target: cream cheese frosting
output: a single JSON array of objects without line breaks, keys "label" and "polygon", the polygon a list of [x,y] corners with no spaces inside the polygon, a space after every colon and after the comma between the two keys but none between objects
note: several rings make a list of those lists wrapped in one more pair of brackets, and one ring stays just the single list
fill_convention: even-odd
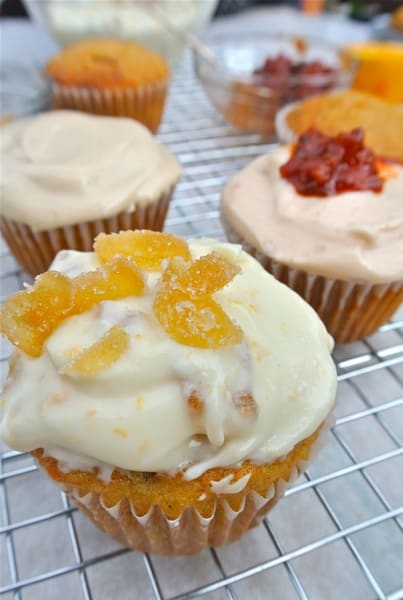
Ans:
[{"label": "cream cheese frosting", "polygon": [[[333,343],[315,312],[296,294],[277,281],[237,245],[202,239],[188,242],[194,259],[214,250],[241,267],[240,273],[214,297],[231,319],[240,326],[244,334],[242,343],[217,350],[195,348],[177,343],[161,328],[152,311],[152,302],[160,274],[147,273],[148,290],[143,296],[103,302],[85,313],[67,318],[47,340],[43,354],[35,359],[17,351],[16,364],[3,392],[2,438],[10,447],[22,451],[44,448],[45,453],[60,459],[69,468],[114,467],[131,470],[174,473],[182,470],[185,479],[194,479],[211,467],[236,465],[247,459],[259,464],[270,462],[286,454],[299,442],[314,432],[327,417],[334,403],[336,383],[335,367],[330,355]],[[97,375],[63,374],[63,368],[77,350],[90,346],[117,323],[130,335],[129,349],[119,360]],[[51,267],[71,277],[99,266],[95,254],[63,250]],[[251,394],[257,407],[253,414],[242,414],[235,401],[246,394]],[[202,414],[196,415],[190,410],[187,399],[192,392],[205,403]]]},{"label": "cream cheese frosting", "polygon": [[176,158],[163,146],[158,143],[144,126],[131,119],[89,115],[74,111],[53,111],[2,126],[1,145],[2,175],[1,188],[2,204],[1,211],[4,216],[17,222],[29,225],[34,231],[38,231],[110,217],[156,200],[176,183],[180,175],[180,166]]},{"label": "cream cheese frosting", "polygon": [[224,218],[245,240],[261,253],[291,267],[304,269],[317,275],[350,281],[376,283],[387,283],[403,280],[403,167],[396,165],[390,168],[391,175],[385,182],[380,194],[369,191],[355,191],[324,198],[302,196],[298,194],[292,184],[280,176],[279,167],[287,161],[291,150],[285,145],[254,160],[234,177],[225,187],[221,201],[221,207]]}]

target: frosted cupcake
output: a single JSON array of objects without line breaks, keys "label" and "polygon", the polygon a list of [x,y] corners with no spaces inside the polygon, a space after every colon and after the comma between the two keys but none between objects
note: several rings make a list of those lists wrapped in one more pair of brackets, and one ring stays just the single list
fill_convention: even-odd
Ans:
[{"label": "frosted cupcake", "polygon": [[314,311],[294,293],[271,277],[256,261],[237,246],[204,239],[186,242],[171,235],[142,231],[97,237],[95,253],[61,252],[48,272],[38,277],[34,286],[7,299],[2,314],[3,332],[16,347],[3,396],[2,438],[10,447],[29,452],[95,524],[119,542],[133,548],[166,555],[189,554],[237,540],[275,504],[288,486],[310,461],[322,441],[334,400],[336,383],[335,369],[330,355],[332,341]]},{"label": "frosted cupcake", "polygon": [[298,293],[315,308],[330,333],[338,343],[349,342],[366,337],[378,329],[397,309],[403,298],[403,169],[401,165],[382,161],[363,145],[363,134],[359,130],[331,138],[313,130],[301,136],[294,147],[283,146],[253,161],[225,186],[221,201],[222,220],[230,242],[241,242],[246,250],[258,259],[267,270]]},{"label": "frosted cupcake", "polygon": [[147,126],[152,132],[156,132],[161,120],[169,83],[169,67],[163,58],[155,52],[132,41],[96,38],[83,40],[64,49],[47,64],[46,70],[52,81],[52,88],[54,108],[73,109],[101,115],[108,115],[133,118]]},{"label": "frosted cupcake", "polygon": [[2,127],[1,154],[3,173],[1,184],[2,199],[0,228],[5,239],[22,268],[33,276],[47,269],[57,252],[62,249],[91,250],[94,237],[101,232],[108,233],[126,229],[144,228],[162,230],[172,193],[180,175],[180,165],[174,156],[154,139],[145,127],[133,120],[108,117],[97,117],[71,111],[58,111],[11,123]]}]

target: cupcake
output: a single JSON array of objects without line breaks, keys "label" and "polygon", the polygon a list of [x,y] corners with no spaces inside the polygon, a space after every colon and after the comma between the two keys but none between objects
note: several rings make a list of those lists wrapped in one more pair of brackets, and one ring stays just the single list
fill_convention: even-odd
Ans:
[{"label": "cupcake", "polygon": [[155,141],[146,128],[134,120],[92,116],[72,111],[57,111],[10,123],[2,127],[1,146],[1,158],[3,169],[1,184],[2,199],[0,229],[11,250],[24,270],[33,276],[47,269],[59,250],[64,249],[91,250],[94,237],[97,233],[139,228],[162,230],[173,190],[180,175],[180,165],[174,156],[164,147]]},{"label": "cupcake", "polygon": [[226,185],[221,198],[221,211],[223,223],[230,241],[242,243],[245,249],[259,260],[267,270],[302,296],[316,310],[337,343],[351,342],[369,336],[392,315],[403,299],[403,167],[396,163],[381,161],[363,144],[363,131],[357,130],[331,138],[312,129],[301,136],[293,147],[281,146],[251,162]]},{"label": "cupcake", "polygon": [[16,347],[10,363],[10,371],[3,395],[2,439],[12,448],[33,453],[38,463],[90,519],[117,541],[134,549],[165,555],[190,554],[235,541],[260,520],[314,456],[323,441],[335,395],[336,377],[331,355],[332,341],[314,311],[297,295],[268,274],[258,263],[238,246],[207,239],[185,241],[170,234],[141,231],[97,236],[93,253],[59,252],[50,270],[37,278],[34,286],[9,297],[2,310],[2,331]]},{"label": "cupcake", "polygon": [[133,118],[143,123],[153,132],[157,130],[161,120],[169,82],[169,67],[163,58],[157,53],[134,42],[99,38],[83,40],[66,48],[47,63],[46,70],[52,81],[53,107],[57,109],[73,109],[101,115],[107,115]]}]

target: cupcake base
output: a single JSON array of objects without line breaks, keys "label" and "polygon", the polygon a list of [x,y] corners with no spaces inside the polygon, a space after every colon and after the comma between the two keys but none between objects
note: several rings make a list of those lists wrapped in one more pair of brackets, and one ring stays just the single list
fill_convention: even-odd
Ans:
[{"label": "cupcake base", "polygon": [[[124,497],[111,506],[104,501],[102,493],[98,491],[89,491],[82,485],[77,484],[84,479],[77,471],[75,483],[68,483],[69,477],[58,471],[56,460],[45,456],[40,450],[33,453],[39,463],[59,484],[78,508],[84,512],[98,528],[105,532],[118,542],[133,549],[163,555],[185,555],[197,553],[210,546],[216,547],[235,542],[249,529],[258,525],[261,519],[279,500],[293,481],[305,470],[323,444],[328,430],[334,420],[330,416],[315,433],[301,442],[285,457],[272,464],[283,473],[283,478],[277,476],[268,481],[262,494],[247,485],[236,506],[229,494],[217,495],[213,504],[209,503],[209,509],[207,513],[203,504],[185,507],[177,518],[168,518],[161,506],[151,505],[146,512],[139,512],[135,505],[136,499]],[[232,469],[235,477],[238,470]],[[262,469],[268,468],[263,464]]]},{"label": "cupcake base", "polygon": [[381,325],[387,322],[403,301],[403,282],[394,282],[387,284],[370,284],[351,282],[329,278],[290,267],[264,255],[244,240],[223,217],[223,223],[227,237],[230,242],[242,244],[243,248],[260,262],[265,269],[277,279],[296,292],[314,308],[337,344],[347,343],[363,339],[378,330]]},{"label": "cupcake base", "polygon": [[11,251],[23,270],[33,277],[47,270],[59,250],[68,249],[83,251],[92,251],[94,238],[100,233],[112,233],[130,229],[149,229],[161,232],[163,228],[169,205],[173,192],[173,187],[156,201],[143,206],[137,206],[133,212],[122,212],[115,216],[77,224],[37,232],[32,230],[28,225],[11,220],[4,217],[0,217],[0,230]]},{"label": "cupcake base", "polygon": [[154,84],[139,86],[135,89],[100,89],[67,85],[52,84],[52,98],[53,108],[77,110],[98,115],[127,117],[132,118],[144,124],[153,134],[157,131],[162,118],[164,107],[169,85],[169,79]]}]

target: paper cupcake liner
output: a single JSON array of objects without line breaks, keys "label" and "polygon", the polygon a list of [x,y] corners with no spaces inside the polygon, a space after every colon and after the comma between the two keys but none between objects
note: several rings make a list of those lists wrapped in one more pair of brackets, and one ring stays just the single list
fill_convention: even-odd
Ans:
[{"label": "paper cupcake liner", "polygon": [[337,344],[346,343],[363,339],[373,333],[392,316],[403,300],[403,281],[381,284],[371,284],[339,280],[313,274],[303,270],[290,267],[263,254],[246,242],[223,216],[222,221],[229,241],[241,244],[245,250],[259,261],[265,269],[277,279],[295,291],[314,308]]},{"label": "paper cupcake liner", "polygon": [[30,226],[1,216],[0,223],[0,230],[11,251],[22,268],[33,277],[47,270],[56,255],[60,250],[67,249],[86,251],[92,251],[94,238],[100,233],[111,233],[129,229],[149,229],[159,231],[163,229],[168,208],[174,190],[174,186],[156,201],[143,206],[137,205],[132,212],[124,211],[112,217],[55,228],[38,232],[32,230]]},{"label": "paper cupcake liner", "polygon": [[169,84],[169,78],[162,81],[134,88],[118,89],[102,89],[79,86],[52,84],[52,101],[54,109],[72,109],[99,115],[127,117],[133,118],[147,126],[153,134],[157,131],[161,121]]},{"label": "paper cupcake liner", "polygon": [[153,506],[144,514],[137,513],[130,499],[124,498],[112,507],[106,506],[101,495],[96,492],[83,493],[80,488],[58,483],[69,496],[75,505],[85,513],[97,527],[105,532],[118,542],[133,549],[163,555],[182,555],[195,554],[210,546],[215,547],[234,542],[245,534],[247,530],[258,525],[263,516],[276,504],[290,486],[312,461],[326,440],[327,432],[334,422],[333,416],[329,416],[321,426],[318,434],[310,449],[308,459],[296,462],[291,471],[288,480],[280,479],[270,485],[263,496],[252,490],[245,494],[238,509],[234,511],[227,500],[219,496],[209,516],[203,516],[195,507],[188,507],[175,519],[168,519],[159,506]]}]

